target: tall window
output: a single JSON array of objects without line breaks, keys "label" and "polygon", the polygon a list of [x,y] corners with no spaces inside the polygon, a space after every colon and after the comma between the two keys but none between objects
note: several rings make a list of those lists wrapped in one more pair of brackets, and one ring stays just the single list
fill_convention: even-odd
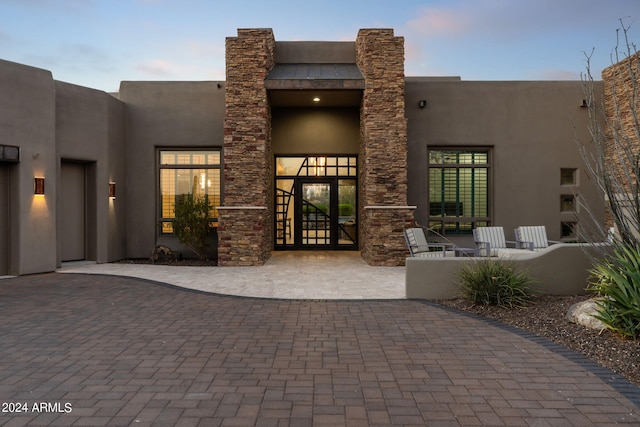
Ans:
[{"label": "tall window", "polygon": [[489,170],[489,149],[431,149],[429,153],[429,227],[441,233],[469,234],[475,227],[489,225]]},{"label": "tall window", "polygon": [[175,217],[175,205],[189,195],[207,198],[211,207],[210,216],[213,226],[217,225],[218,210],[214,208],[221,205],[221,153],[219,149],[211,150],[161,150],[159,154],[160,160],[159,168],[160,186],[160,221],[162,233],[173,233],[172,221]]}]

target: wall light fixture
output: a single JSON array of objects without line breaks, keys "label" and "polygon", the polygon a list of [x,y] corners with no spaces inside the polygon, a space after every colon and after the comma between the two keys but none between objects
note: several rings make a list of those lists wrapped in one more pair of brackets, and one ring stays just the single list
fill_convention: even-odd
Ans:
[{"label": "wall light fixture", "polygon": [[109,198],[111,199],[115,199],[116,197],[116,183],[114,182],[110,182],[109,185]]},{"label": "wall light fixture", "polygon": [[45,178],[43,177],[35,177],[34,180],[34,194],[37,195],[44,195],[45,193]]}]

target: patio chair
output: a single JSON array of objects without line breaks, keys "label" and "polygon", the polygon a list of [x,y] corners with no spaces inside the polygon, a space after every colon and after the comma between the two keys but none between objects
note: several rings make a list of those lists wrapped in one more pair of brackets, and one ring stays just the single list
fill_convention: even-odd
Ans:
[{"label": "patio chair", "polygon": [[[483,257],[494,256],[522,255],[526,253],[521,249],[517,249],[515,241],[506,241],[503,227],[499,226],[493,226],[491,227],[478,227],[473,230],[473,235],[476,246],[478,256],[485,256]],[[507,247],[509,243],[514,247]]]},{"label": "patio chair", "polygon": [[451,251],[447,251],[447,247],[452,247],[452,244],[448,243],[428,243],[422,228],[415,227],[417,228],[404,229],[404,236],[411,255],[411,257],[444,257],[454,253]]},{"label": "patio chair", "polygon": [[521,226],[515,229],[516,247],[527,249],[531,251],[539,251],[555,243],[561,243],[558,241],[552,241],[547,239],[546,228],[545,226]]}]

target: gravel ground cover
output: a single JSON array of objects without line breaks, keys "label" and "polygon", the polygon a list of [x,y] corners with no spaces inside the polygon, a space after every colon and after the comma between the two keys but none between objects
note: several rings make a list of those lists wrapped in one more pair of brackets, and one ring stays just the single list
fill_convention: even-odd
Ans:
[{"label": "gravel ground cover", "polygon": [[530,332],[583,354],[593,361],[619,374],[640,387],[640,340],[624,339],[608,330],[600,331],[589,329],[585,327],[568,321],[565,316],[570,307],[575,303],[587,300],[587,296],[579,295],[577,296],[541,296],[535,297],[532,304],[526,308],[510,309],[493,306],[485,306],[475,305],[466,299],[457,299],[437,301],[437,303],[498,321],[521,329]]}]

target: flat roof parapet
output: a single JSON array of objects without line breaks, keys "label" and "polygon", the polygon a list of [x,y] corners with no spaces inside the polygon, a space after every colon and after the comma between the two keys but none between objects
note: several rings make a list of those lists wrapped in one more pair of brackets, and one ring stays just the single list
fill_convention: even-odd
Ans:
[{"label": "flat roof parapet", "polygon": [[356,57],[355,42],[338,42],[316,41],[288,41],[280,42],[276,41],[276,53],[275,57],[276,63],[283,64],[298,64],[302,63],[313,64],[356,64]]}]

